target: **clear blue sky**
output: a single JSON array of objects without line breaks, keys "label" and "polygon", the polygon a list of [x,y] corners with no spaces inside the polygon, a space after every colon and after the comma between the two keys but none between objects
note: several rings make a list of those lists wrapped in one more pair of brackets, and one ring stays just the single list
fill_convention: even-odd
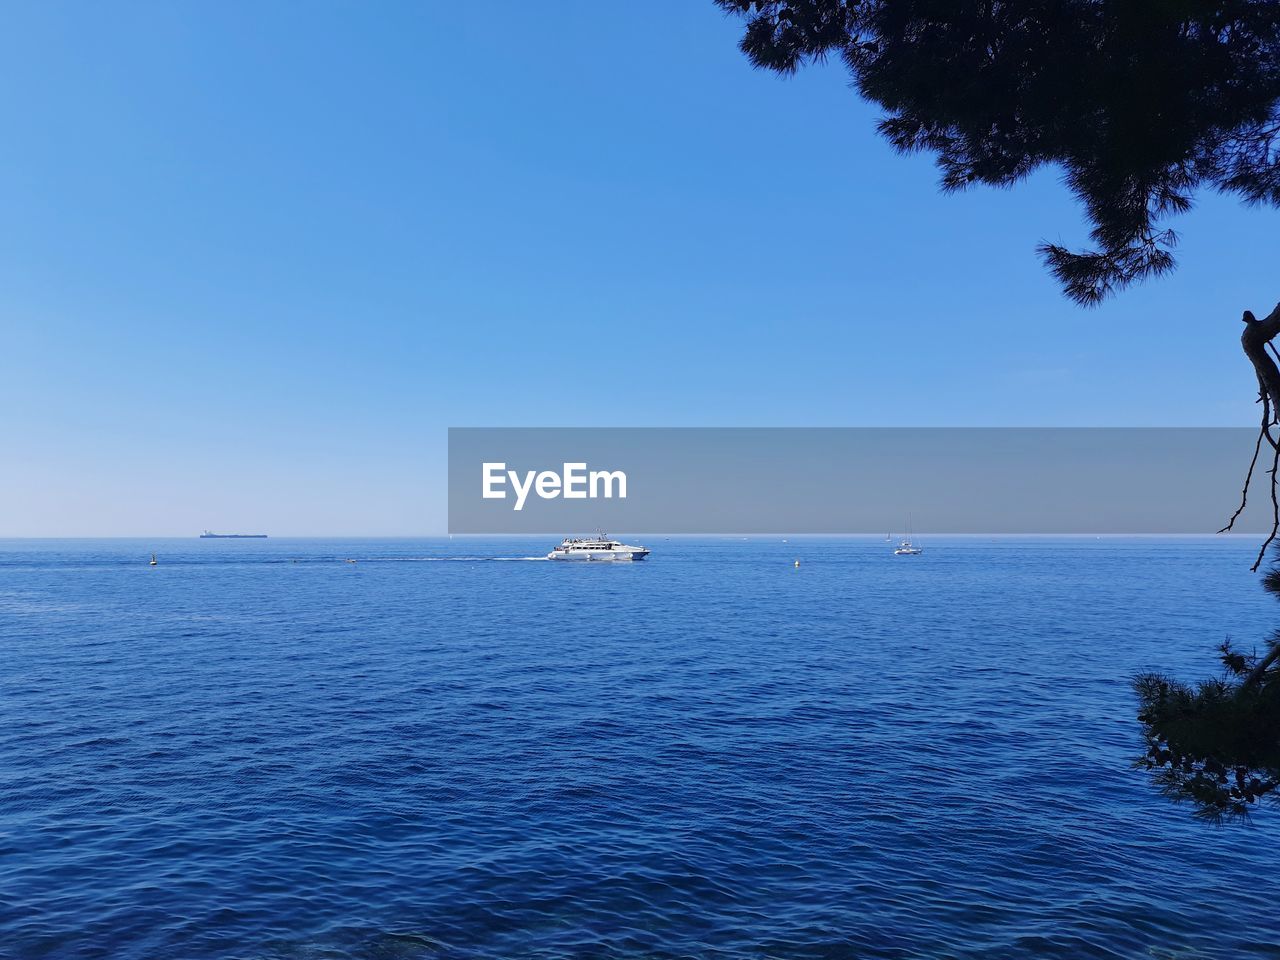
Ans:
[{"label": "clear blue sky", "polygon": [[[449,425],[1235,425],[1253,423],[1252,376],[1237,343],[1241,309],[1268,310],[1280,296],[1275,280],[1275,215],[1209,195],[1175,225],[1183,235],[1180,271],[1090,312],[1066,303],[1033,254],[1039,239],[1084,240],[1080,215],[1050,170],[1016,191],[940,196],[929,160],[897,157],[873,133],[874,112],[857,100],[838,67],[809,70],[790,80],[751,70],[735,48],[739,27],[706,0],[644,3],[41,3],[10,5],[0,43],[0,444],[0,535],[189,535],[207,527],[289,534],[422,534],[444,530],[445,432]],[[590,368],[614,388],[583,395],[559,376]]]}]

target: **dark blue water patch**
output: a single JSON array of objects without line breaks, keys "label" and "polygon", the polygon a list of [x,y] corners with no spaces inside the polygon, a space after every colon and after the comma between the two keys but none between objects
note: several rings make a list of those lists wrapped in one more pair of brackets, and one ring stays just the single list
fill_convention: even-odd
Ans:
[{"label": "dark blue water patch", "polygon": [[562,958],[1280,957],[1270,814],[1251,828],[1209,828],[1160,798],[1129,762],[1142,751],[1127,677],[1154,666],[1192,677],[1212,673],[1217,642],[1262,640],[1278,612],[1248,573],[1249,540],[933,538],[922,557],[896,558],[876,539],[654,539],[651,560],[625,565],[495,561],[542,556],[552,544],[534,540],[0,542],[0,956],[19,958]]}]

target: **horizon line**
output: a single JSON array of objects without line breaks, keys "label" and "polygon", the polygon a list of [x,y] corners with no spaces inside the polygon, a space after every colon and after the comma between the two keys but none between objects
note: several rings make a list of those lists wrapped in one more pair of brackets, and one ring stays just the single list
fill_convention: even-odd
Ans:
[{"label": "horizon line", "polygon": [[[502,533],[350,534],[286,534],[255,537],[229,537],[209,538],[188,534],[34,535],[0,535],[0,541],[93,540],[200,540],[204,539],[301,540],[391,540],[507,538],[535,538],[564,536],[559,532]],[[1073,532],[1037,531],[1027,532],[991,531],[965,532],[927,532],[888,533],[891,538],[947,537],[952,538],[1003,537],[1112,538],[1133,537],[1255,538],[1266,535],[1266,531],[1205,532],[1201,531],[1095,531]],[[743,531],[723,533],[701,533],[658,531],[625,531],[623,535],[693,538],[776,538],[780,537],[843,538],[884,537],[884,533],[873,531],[821,533],[805,532],[761,532]]]}]

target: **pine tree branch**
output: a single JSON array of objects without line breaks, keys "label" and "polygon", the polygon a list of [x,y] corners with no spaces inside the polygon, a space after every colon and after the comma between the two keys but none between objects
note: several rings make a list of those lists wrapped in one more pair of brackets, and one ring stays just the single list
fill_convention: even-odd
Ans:
[{"label": "pine tree branch", "polygon": [[1258,321],[1252,312],[1246,310],[1243,315],[1245,326],[1241,339],[1244,352],[1251,362],[1268,397],[1273,411],[1280,411],[1280,369],[1266,348],[1280,332],[1280,303],[1263,321]]},{"label": "pine tree branch", "polygon": [[1244,311],[1243,320],[1245,327],[1241,337],[1243,350],[1255,369],[1263,411],[1258,440],[1244,483],[1240,505],[1220,533],[1230,531],[1246,506],[1250,486],[1263,439],[1273,448],[1273,463],[1268,471],[1273,522],[1270,532],[1260,549],[1251,570],[1256,572],[1262,564],[1267,550],[1280,534],[1280,497],[1277,492],[1277,485],[1280,480],[1280,439],[1272,435],[1272,429],[1280,420],[1280,369],[1277,365],[1277,352],[1272,340],[1280,334],[1280,303],[1264,320],[1259,321],[1251,311]]},{"label": "pine tree branch", "polygon": [[1241,685],[1241,691],[1246,690],[1260,681],[1266,671],[1280,656],[1280,642],[1273,644],[1267,655],[1258,662],[1243,681]]}]

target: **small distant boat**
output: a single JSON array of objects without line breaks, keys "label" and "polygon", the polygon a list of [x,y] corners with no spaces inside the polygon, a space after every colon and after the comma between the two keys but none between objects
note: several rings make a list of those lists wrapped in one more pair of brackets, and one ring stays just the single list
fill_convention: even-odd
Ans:
[{"label": "small distant boat", "polygon": [[894,555],[918,555],[923,553],[923,548],[914,545],[910,539],[903,539],[894,551]]},{"label": "small distant boat", "polygon": [[156,554],[152,553],[149,565],[154,566],[158,565]]}]

